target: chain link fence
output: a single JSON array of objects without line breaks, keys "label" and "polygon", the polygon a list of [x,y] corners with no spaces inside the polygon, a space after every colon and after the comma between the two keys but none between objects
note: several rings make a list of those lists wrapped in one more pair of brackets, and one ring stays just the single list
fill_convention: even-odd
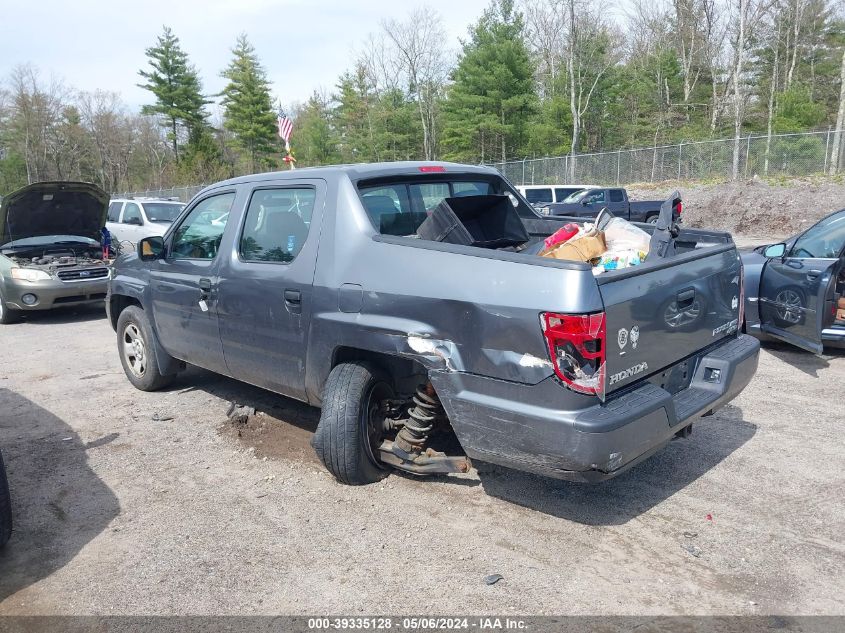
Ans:
[{"label": "chain link fence", "polygon": [[[621,185],[672,180],[696,180],[729,179],[733,178],[733,157],[735,140],[731,139],[685,142],[679,144],[603,152],[492,163],[513,183],[522,185],[541,184],[568,184]],[[835,130],[817,132],[767,135],[748,135],[741,138],[739,150],[738,177],[747,178],[757,175],[763,177],[795,177],[829,173]],[[174,198],[186,202],[207,185],[201,185],[118,193],[113,197],[139,197]],[[837,171],[841,170],[845,154],[843,150],[838,161]]]},{"label": "chain link fence", "polygon": [[182,202],[186,202],[208,185],[202,184],[201,185],[178,187],[159,189],[150,189],[142,191],[115,193],[111,194],[113,198],[153,198],[176,199]]},{"label": "chain link fence", "polygon": [[[576,184],[615,185],[672,180],[733,179],[733,158],[735,142],[732,138],[706,141],[684,142],[680,144],[604,152],[493,163],[511,182],[522,185],[541,184]],[[794,177],[828,173],[835,132],[829,131],[771,135],[747,135],[740,139],[738,170],[738,178],[787,176]],[[841,168],[842,159],[841,154],[837,170]]]}]

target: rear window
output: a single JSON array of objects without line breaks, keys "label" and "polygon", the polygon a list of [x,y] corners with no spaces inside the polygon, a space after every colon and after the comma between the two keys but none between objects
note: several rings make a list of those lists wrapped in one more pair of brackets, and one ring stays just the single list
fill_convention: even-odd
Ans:
[{"label": "rear window", "polygon": [[443,199],[450,197],[460,197],[513,192],[502,183],[472,180],[448,181],[441,178],[437,180],[411,179],[405,182],[379,183],[363,182],[359,184],[359,192],[363,205],[375,227],[381,234],[405,236],[415,234],[419,226]]},{"label": "rear window", "polygon": [[174,221],[185,206],[184,204],[178,203],[157,203],[144,203],[144,207],[147,217],[151,222],[170,223]]},{"label": "rear window", "polygon": [[582,188],[574,187],[566,187],[562,188],[555,188],[555,195],[557,202],[561,202],[571,195],[578,192],[582,190]]},{"label": "rear window", "polygon": [[616,203],[620,202],[624,202],[624,197],[623,193],[621,189],[611,189],[609,193],[610,198],[610,202],[614,202]]},{"label": "rear window", "polygon": [[531,204],[544,202],[549,203],[553,202],[552,192],[552,188],[534,188],[530,189],[527,189],[525,193],[525,197]]}]

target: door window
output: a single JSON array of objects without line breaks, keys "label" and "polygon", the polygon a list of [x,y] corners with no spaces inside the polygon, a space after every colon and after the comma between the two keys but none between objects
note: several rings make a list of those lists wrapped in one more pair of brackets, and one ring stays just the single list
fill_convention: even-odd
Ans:
[{"label": "door window", "polygon": [[126,224],[141,225],[143,224],[140,208],[136,203],[127,202],[123,211],[122,223]]},{"label": "door window", "polygon": [[294,260],[303,247],[309,232],[316,193],[314,187],[297,187],[299,188],[263,189],[254,192],[250,201],[239,245],[239,253],[242,260],[254,262],[265,262],[288,263]]},{"label": "door window", "polygon": [[236,193],[232,192],[205,198],[196,204],[174,233],[170,257],[182,259],[213,259],[218,251],[228,218],[228,214]]},{"label": "door window", "polygon": [[587,203],[592,204],[596,204],[605,203],[606,201],[605,190],[599,190],[589,194],[586,199]]},{"label": "door window", "polygon": [[609,191],[610,203],[619,203],[624,202],[624,196],[622,190],[618,189],[612,189]]},{"label": "door window", "polygon": [[120,213],[123,203],[123,202],[115,201],[117,202],[111,202],[108,209],[107,221],[112,222],[118,222],[120,217]]},{"label": "door window", "polygon": [[845,245],[845,210],[824,219],[809,229],[797,239],[789,256],[799,258],[838,258]]}]

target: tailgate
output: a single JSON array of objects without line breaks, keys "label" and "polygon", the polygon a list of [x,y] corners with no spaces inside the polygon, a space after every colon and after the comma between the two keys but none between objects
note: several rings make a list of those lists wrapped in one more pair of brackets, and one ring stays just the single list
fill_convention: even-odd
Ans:
[{"label": "tailgate", "polygon": [[[741,263],[733,244],[714,246],[655,263],[597,277],[605,307],[607,341],[606,354],[606,392],[610,393],[659,372],[663,369],[737,332],[739,324]],[[677,384],[677,376],[671,382]]]}]

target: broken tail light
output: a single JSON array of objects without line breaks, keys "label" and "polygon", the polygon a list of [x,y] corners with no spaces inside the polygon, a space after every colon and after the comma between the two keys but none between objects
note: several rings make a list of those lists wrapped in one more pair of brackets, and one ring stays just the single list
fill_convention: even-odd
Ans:
[{"label": "broken tail light", "polygon": [[574,315],[547,313],[542,314],[542,327],[556,375],[571,389],[579,393],[595,395],[603,400],[605,395],[606,375],[606,317],[604,312],[586,315]]}]

